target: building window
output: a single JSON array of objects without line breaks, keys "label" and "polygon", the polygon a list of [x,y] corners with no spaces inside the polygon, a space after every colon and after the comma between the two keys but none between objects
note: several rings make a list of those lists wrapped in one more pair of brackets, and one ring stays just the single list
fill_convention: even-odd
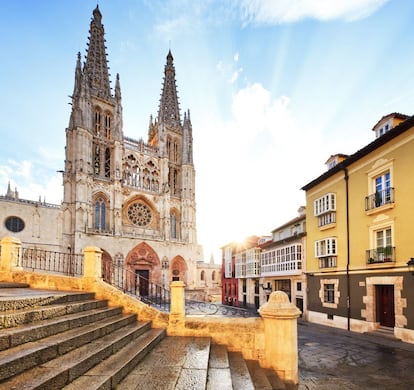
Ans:
[{"label": "building window", "polygon": [[261,271],[262,275],[271,275],[275,273],[281,274],[282,273],[288,274],[297,273],[297,271],[302,269],[302,244],[295,244],[288,246],[282,247],[264,252],[261,253]]},{"label": "building window", "polygon": [[101,162],[100,153],[100,149],[99,145],[94,144],[94,173],[97,177],[100,173],[100,160]]},{"label": "building window", "polygon": [[202,270],[200,275],[200,279],[201,281],[205,281],[205,272],[206,271]]},{"label": "building window", "polygon": [[138,202],[132,204],[128,207],[127,214],[129,221],[133,223],[135,225],[139,227],[145,227],[149,225],[151,223],[152,219],[152,214],[150,208],[146,205],[142,203]]},{"label": "building window", "polygon": [[390,172],[386,172],[386,173],[375,178],[375,206],[378,207],[391,202],[391,183]]},{"label": "building window", "polygon": [[315,242],[315,257],[322,258],[320,257],[332,256],[336,256],[337,254],[337,240],[338,239],[330,237],[332,238],[328,238],[321,240]]},{"label": "building window", "polygon": [[111,116],[107,114],[105,116],[105,136],[107,139],[111,139]]},{"label": "building window", "polygon": [[100,197],[101,198],[98,198],[95,204],[95,230],[100,231],[105,231],[106,229],[106,207],[104,199]]},{"label": "building window", "polygon": [[386,163],[368,173],[368,196],[365,197],[365,211],[374,210],[379,207],[386,208],[392,208],[395,201],[394,196],[394,188],[392,187],[393,175],[393,165],[391,161]]},{"label": "building window", "polygon": [[226,247],[224,250],[224,254],[225,272],[225,278],[231,278],[232,276],[233,267],[232,266],[232,248],[230,247]]},{"label": "building window", "polygon": [[339,287],[339,279],[321,279],[320,282],[319,298],[323,307],[333,308],[337,308],[339,303],[340,294]]},{"label": "building window", "polygon": [[321,240],[315,242],[315,257],[319,259],[319,268],[331,268],[337,266],[337,239],[332,237]]},{"label": "building window", "polygon": [[101,113],[98,107],[95,112],[95,133],[99,138],[101,131]]},{"label": "building window", "polygon": [[334,284],[330,283],[326,283],[328,284],[324,284],[324,302],[327,303],[334,303],[334,295],[335,291]]},{"label": "building window", "polygon": [[105,153],[105,177],[108,178],[110,177],[110,172],[111,160],[111,156],[110,149],[108,148],[106,148]]},{"label": "building window", "polygon": [[382,229],[374,231],[375,239],[375,248],[367,251],[368,264],[375,263],[391,262],[395,260],[394,255],[394,248],[392,245],[392,231],[391,227],[387,227]]},{"label": "building window", "polygon": [[336,211],[336,194],[332,193],[329,193],[319,198],[314,201],[314,216],[318,216],[328,212],[335,211]]},{"label": "building window", "polygon": [[175,215],[173,214],[171,214],[170,217],[170,234],[172,239],[177,239],[177,219]]},{"label": "building window", "polygon": [[16,233],[20,232],[24,229],[25,225],[24,221],[20,218],[15,216],[9,216],[5,221],[5,225],[7,229],[8,230]]},{"label": "building window", "polygon": [[336,223],[336,212],[330,212],[319,216],[318,219],[318,227],[320,227]]},{"label": "building window", "polygon": [[297,282],[296,285],[296,290],[298,291],[302,291],[302,282]]}]

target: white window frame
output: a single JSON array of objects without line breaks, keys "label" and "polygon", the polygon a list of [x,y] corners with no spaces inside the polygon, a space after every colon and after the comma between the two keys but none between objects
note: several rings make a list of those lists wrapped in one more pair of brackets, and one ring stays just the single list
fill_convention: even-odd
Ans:
[{"label": "white window frame", "polygon": [[[320,283],[319,296],[321,303],[323,307],[332,308],[337,308],[339,303],[340,294],[339,287],[339,279],[320,279]],[[334,302],[325,302],[325,290],[324,286],[329,284],[333,284],[334,286]]]},{"label": "white window frame", "polygon": [[224,253],[225,271],[225,278],[232,278],[232,249],[231,247],[227,247],[224,249]]},{"label": "white window frame", "polygon": [[316,241],[315,242],[315,256],[316,258],[320,258],[330,256],[336,256],[337,254],[337,238],[335,237],[329,237],[324,239]]},{"label": "white window frame", "polygon": [[336,211],[336,194],[334,193],[328,193],[323,196],[319,198],[314,200],[314,215],[315,217],[319,216],[328,212]]}]

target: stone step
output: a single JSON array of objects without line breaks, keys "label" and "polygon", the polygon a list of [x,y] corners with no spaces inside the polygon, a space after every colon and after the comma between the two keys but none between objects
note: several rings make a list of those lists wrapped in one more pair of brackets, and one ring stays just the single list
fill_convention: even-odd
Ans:
[{"label": "stone step", "polygon": [[[227,347],[223,345],[211,344],[210,338],[184,337],[166,337],[116,386],[116,390],[129,390],[134,389],[157,390],[161,389],[178,390],[278,390],[286,390],[285,384],[281,381],[273,370],[262,368],[257,361],[245,360],[240,352],[228,352]],[[75,390],[77,387],[69,387],[64,390]],[[90,389],[99,389],[94,386]],[[111,388],[103,386],[102,389]],[[208,359],[208,367],[205,365]],[[82,384],[88,384],[85,380]]]},{"label": "stone step", "polygon": [[35,308],[57,304],[61,304],[89,300],[94,300],[94,293],[63,293],[47,293],[44,291],[39,291],[37,294],[32,292],[34,290],[30,290],[31,295],[15,296],[12,295],[0,296],[0,312],[5,312],[15,310]]},{"label": "stone step", "polygon": [[[82,327],[78,327],[32,342],[28,342],[0,352],[0,381],[20,373],[33,367],[38,364],[43,364],[50,360],[66,353],[78,347],[97,339],[114,331],[122,327],[136,322],[136,315],[122,315],[120,311],[117,311],[117,315],[104,318],[88,324]],[[143,323],[144,330],[148,327],[147,323]]]},{"label": "stone step", "polygon": [[25,283],[11,282],[5,282],[1,281],[0,284],[0,289],[13,288],[27,288],[31,287],[29,285]]},{"label": "stone step", "polygon": [[277,375],[273,370],[269,369],[262,368],[257,361],[251,360],[246,360],[246,364],[252,378],[253,383],[256,390],[285,390],[286,388],[284,383]]},{"label": "stone step", "polygon": [[74,390],[85,389],[90,390],[118,388],[119,383],[149,352],[157,344],[165,337],[166,331],[163,329],[151,329],[130,343],[122,349],[97,365],[62,389],[67,390]]},{"label": "stone step", "polygon": [[229,362],[233,387],[233,389],[248,390],[256,390],[254,385],[248,368],[245,360],[240,352],[229,352],[228,354],[229,358]]},{"label": "stone step", "polygon": [[223,390],[233,390],[231,374],[228,355],[227,347],[223,345],[212,344],[210,348],[209,366],[208,371],[207,383],[206,390],[214,390],[218,389]]},{"label": "stone step", "polygon": [[138,323],[129,324],[106,335],[70,351],[60,356],[50,359],[44,363],[41,359],[45,357],[43,354],[34,359],[35,366],[16,375],[0,383],[0,390],[23,389],[48,389],[46,390],[60,389],[69,384],[80,376],[84,374],[96,365],[119,351],[124,347],[132,342],[149,330],[151,325],[150,322],[136,322]]},{"label": "stone step", "polygon": [[50,304],[45,306],[35,307],[29,307],[17,310],[13,309],[0,314],[0,329],[15,327],[24,324],[45,320],[62,316],[68,314],[81,312],[101,307],[105,307],[108,301],[86,300],[84,301],[77,301],[58,304]]},{"label": "stone step", "polygon": [[207,381],[208,364],[210,352],[210,338],[182,337],[166,337],[134,368],[116,388],[118,390],[142,389],[149,390],[169,389],[182,390],[205,390]]},{"label": "stone step", "polygon": [[121,314],[123,309],[120,307],[103,307],[90,310],[54,318],[33,323],[25,324],[18,327],[3,329],[0,330],[0,351],[21,345],[21,344],[38,340],[75,328],[81,327],[90,323]]}]

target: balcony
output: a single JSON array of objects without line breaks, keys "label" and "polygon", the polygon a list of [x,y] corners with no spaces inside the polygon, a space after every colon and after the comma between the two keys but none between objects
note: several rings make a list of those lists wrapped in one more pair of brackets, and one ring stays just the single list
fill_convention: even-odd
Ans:
[{"label": "balcony", "polygon": [[365,197],[365,211],[368,211],[376,209],[380,207],[388,205],[388,206],[392,206],[394,202],[394,188],[387,188],[387,189],[380,191],[375,192],[375,193]]},{"label": "balcony", "polygon": [[385,263],[394,262],[395,260],[395,247],[388,246],[386,247],[379,247],[375,249],[370,249],[366,251],[366,254],[367,264],[372,264]]}]

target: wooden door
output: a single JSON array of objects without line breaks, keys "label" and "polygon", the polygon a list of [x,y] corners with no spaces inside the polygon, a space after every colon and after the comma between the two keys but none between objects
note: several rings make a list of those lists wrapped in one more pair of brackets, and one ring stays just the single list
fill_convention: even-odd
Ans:
[{"label": "wooden door", "polygon": [[148,296],[149,294],[149,270],[136,270],[136,280],[138,281],[139,291],[139,295],[142,296]]},{"label": "wooden door", "polygon": [[380,325],[388,327],[395,327],[394,297],[394,285],[376,285],[377,295],[377,300],[378,314]]}]

